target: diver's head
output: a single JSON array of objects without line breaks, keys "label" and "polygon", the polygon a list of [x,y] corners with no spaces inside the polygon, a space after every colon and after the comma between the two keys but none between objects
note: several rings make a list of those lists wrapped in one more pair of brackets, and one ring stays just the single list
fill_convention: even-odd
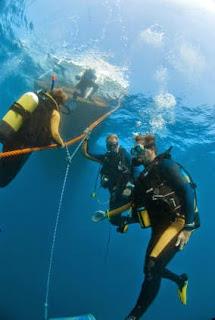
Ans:
[{"label": "diver's head", "polygon": [[133,157],[134,158],[140,163],[144,164],[142,165],[147,165],[155,159],[157,153],[156,151],[155,136],[150,134],[146,134],[148,135],[141,135],[141,138],[136,140],[136,137],[135,139],[136,143],[135,147],[132,148],[131,153]]},{"label": "diver's head", "polygon": [[90,69],[86,69],[84,73],[84,77],[88,79],[89,80],[97,79],[96,78],[96,71],[94,69],[88,68]]},{"label": "diver's head", "polygon": [[50,93],[51,95],[55,100],[59,106],[64,104],[68,99],[68,96],[62,88],[57,88],[53,89]]},{"label": "diver's head", "polygon": [[135,133],[134,140],[135,138],[135,143],[138,144],[144,145],[144,135],[140,133],[136,134]]},{"label": "diver's head", "polygon": [[109,152],[113,152],[117,153],[119,149],[119,139],[117,135],[115,134],[111,134],[106,137],[106,147]]}]

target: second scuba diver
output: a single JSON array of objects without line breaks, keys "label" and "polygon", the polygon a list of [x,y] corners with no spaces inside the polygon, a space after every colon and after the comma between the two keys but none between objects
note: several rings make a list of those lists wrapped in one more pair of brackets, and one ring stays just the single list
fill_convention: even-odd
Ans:
[{"label": "second scuba diver", "polygon": [[75,85],[75,91],[73,94],[73,98],[75,99],[78,97],[91,99],[95,93],[98,89],[98,86],[95,81],[97,79],[95,70],[91,69],[86,69],[82,76],[76,76],[76,79],[80,81]]},{"label": "second scuba diver", "polygon": [[[131,195],[131,191],[130,187],[131,183],[131,159],[129,154],[124,148],[119,145],[119,137],[115,134],[109,134],[106,139],[106,145],[107,151],[103,154],[94,154],[89,151],[88,143],[88,139],[85,140],[82,146],[83,153],[86,158],[97,162],[101,164],[100,176],[101,178],[101,186],[109,190],[110,195],[109,206],[109,210],[111,210],[122,206],[127,202]],[[121,229],[121,219],[119,215],[114,217],[110,219],[111,224],[118,226],[118,232],[124,232]]]},{"label": "second scuba diver", "polygon": [[[178,275],[166,268],[168,264],[179,250],[182,250],[189,239],[193,231],[200,226],[196,198],[195,184],[190,176],[185,169],[171,158],[170,152],[171,148],[162,154],[158,155],[156,150],[155,137],[151,135],[145,135],[142,143],[137,145],[133,153],[137,162],[144,165],[145,169],[140,175],[135,184],[133,194],[132,205],[130,204],[126,207],[132,206],[132,216],[127,218],[127,223],[139,223],[144,228],[151,227],[152,232],[145,257],[144,272],[145,276],[139,296],[135,305],[125,320],[139,320],[157,296],[163,278],[171,280],[177,285],[179,298],[183,304],[186,304],[186,293],[188,282],[188,278],[186,274]],[[108,212],[104,212],[104,217],[108,218],[123,212],[116,209]]]},{"label": "second scuba diver", "polygon": [[[68,97],[62,88],[56,88],[49,92],[42,91],[38,93],[30,92],[26,93],[16,102],[11,106],[9,110],[0,122],[0,141],[3,145],[3,152],[31,147],[46,146],[53,142],[57,143],[59,146],[63,147],[64,143],[59,132],[60,120],[61,120],[60,113],[60,105],[64,104]],[[29,157],[31,153],[3,158],[0,159],[0,187],[5,187],[12,181],[21,169]]]}]

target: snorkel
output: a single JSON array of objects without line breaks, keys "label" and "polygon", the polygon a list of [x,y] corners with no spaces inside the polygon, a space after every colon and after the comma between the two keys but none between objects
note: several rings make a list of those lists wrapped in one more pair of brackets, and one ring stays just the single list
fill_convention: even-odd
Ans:
[{"label": "snorkel", "polygon": [[57,79],[56,75],[54,73],[51,77],[51,84],[50,91],[53,91],[54,87],[55,87],[55,83]]}]

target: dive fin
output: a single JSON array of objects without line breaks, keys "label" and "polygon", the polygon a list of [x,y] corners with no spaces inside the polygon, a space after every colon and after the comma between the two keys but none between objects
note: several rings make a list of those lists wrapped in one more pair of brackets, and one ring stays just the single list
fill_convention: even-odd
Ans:
[{"label": "dive fin", "polygon": [[180,277],[182,278],[182,283],[178,288],[178,294],[179,300],[180,300],[182,304],[186,305],[187,303],[187,294],[188,282],[188,278],[186,274],[184,274]]}]

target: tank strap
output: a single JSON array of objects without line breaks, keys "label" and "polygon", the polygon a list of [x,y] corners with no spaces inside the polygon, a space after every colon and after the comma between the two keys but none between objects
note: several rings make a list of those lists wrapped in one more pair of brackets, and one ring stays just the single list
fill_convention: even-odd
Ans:
[{"label": "tank strap", "polygon": [[11,110],[21,115],[24,121],[28,119],[31,115],[31,113],[22,107],[19,103],[15,102],[10,108],[10,110]]}]

